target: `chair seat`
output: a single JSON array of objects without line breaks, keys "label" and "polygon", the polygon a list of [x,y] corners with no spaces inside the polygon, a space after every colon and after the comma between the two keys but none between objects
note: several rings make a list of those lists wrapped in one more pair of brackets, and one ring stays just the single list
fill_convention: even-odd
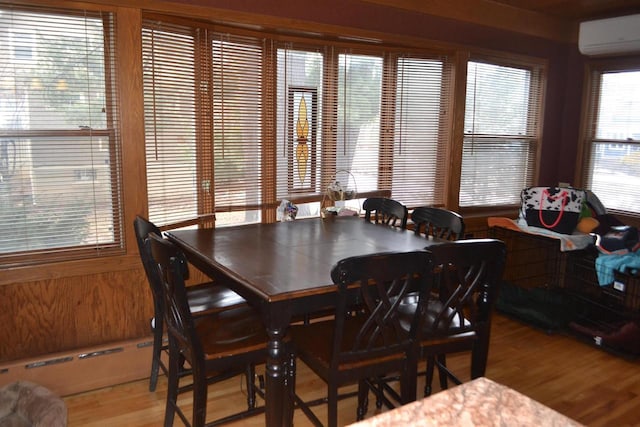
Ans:
[{"label": "chair seat", "polygon": [[237,306],[246,304],[246,301],[237,293],[223,286],[213,284],[212,282],[208,282],[190,286],[186,288],[189,308],[194,316],[206,315]]},{"label": "chair seat", "polygon": [[[427,305],[426,312],[423,318],[423,337],[433,339],[441,335],[449,337],[452,335],[460,334],[470,330],[472,326],[471,322],[465,318],[460,319],[460,316],[456,315],[456,311],[450,308],[444,307],[443,303],[434,299],[430,299]],[[414,314],[417,307],[416,297],[411,294],[405,297],[400,304],[398,310],[402,317],[402,324],[407,331],[410,325],[410,321]]]},{"label": "chair seat", "polygon": [[[332,320],[327,320],[301,326],[291,326],[290,333],[292,341],[296,343],[296,354],[304,361],[321,377],[328,378],[333,349],[325,344],[332,341],[336,323]],[[405,358],[404,354],[395,352],[390,354],[382,353],[377,357],[366,351],[366,358],[360,358],[354,355],[353,360],[340,363],[337,367],[339,371],[349,371],[355,368],[365,369],[367,365],[374,367],[379,371],[384,371],[383,366],[387,363],[392,363],[397,366],[398,361]],[[341,352],[347,352],[352,347],[358,333],[361,329],[366,319],[357,316],[348,318],[345,322]],[[384,339],[380,338],[381,344]]]},{"label": "chair seat", "polygon": [[264,350],[268,338],[264,326],[255,310],[246,304],[221,311],[214,315],[194,319],[196,331],[202,342],[205,360],[221,359],[230,355],[257,350]]}]

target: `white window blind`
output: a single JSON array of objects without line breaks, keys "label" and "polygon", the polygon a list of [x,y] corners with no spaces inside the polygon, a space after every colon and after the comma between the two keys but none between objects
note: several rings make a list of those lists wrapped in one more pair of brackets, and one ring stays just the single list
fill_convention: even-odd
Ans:
[{"label": "white window blind", "polygon": [[539,139],[540,108],[542,96],[542,71],[538,66],[518,67],[482,62],[469,62],[468,66],[462,163],[459,203],[461,207],[479,206],[512,205],[520,203],[520,191],[531,184],[536,170],[536,155]]},{"label": "white window blind", "polygon": [[449,125],[449,112],[447,107],[450,95],[450,73],[446,58],[428,58],[403,56],[397,58],[395,86],[395,108],[390,122],[394,123],[393,134],[393,154],[392,197],[408,206],[414,207],[428,205],[444,205],[445,176],[448,169]]},{"label": "white window blind", "polygon": [[635,69],[594,71],[591,75],[592,87],[590,111],[587,127],[589,131],[586,137],[586,147],[588,163],[584,166],[586,187],[592,190],[609,210],[629,214],[640,214],[640,66]]},{"label": "white window blind", "polygon": [[109,13],[0,6],[0,137],[0,258],[21,260],[37,254],[40,259],[58,259],[91,256],[122,250],[122,237],[120,155],[116,106],[114,17]]}]

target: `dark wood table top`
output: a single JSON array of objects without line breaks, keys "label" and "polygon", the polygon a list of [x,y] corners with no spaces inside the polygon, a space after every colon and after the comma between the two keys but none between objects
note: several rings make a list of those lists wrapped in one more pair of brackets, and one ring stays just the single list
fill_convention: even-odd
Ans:
[{"label": "dark wood table top", "polygon": [[215,269],[244,288],[249,289],[265,302],[273,302],[312,295],[335,290],[330,277],[331,268],[340,260],[350,256],[389,251],[404,251],[421,250],[433,242],[408,231],[370,223],[355,217],[338,217],[323,219],[315,218],[268,224],[255,224],[225,228],[170,231],[167,236],[185,251],[193,264],[209,273]]}]

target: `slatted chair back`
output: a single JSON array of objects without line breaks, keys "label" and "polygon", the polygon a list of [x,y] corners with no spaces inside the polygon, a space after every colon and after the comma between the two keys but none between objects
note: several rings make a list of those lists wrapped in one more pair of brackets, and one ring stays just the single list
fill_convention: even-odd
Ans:
[{"label": "slatted chair back", "polygon": [[426,330],[427,337],[449,335],[470,330],[476,331],[488,326],[497,296],[506,254],[505,243],[494,239],[468,239],[437,245],[430,246],[429,250],[432,254],[432,263],[436,266],[434,274],[439,298],[437,310],[432,310],[436,307],[431,305]]},{"label": "slatted chair back", "polygon": [[380,197],[376,197],[366,199],[363,204],[363,208],[365,212],[365,220],[379,224],[384,224],[405,229],[407,225],[408,215],[408,209],[401,203],[393,199]]},{"label": "slatted chair back", "polygon": [[[332,319],[292,327],[290,331],[298,357],[327,384],[328,427],[337,427],[337,403],[339,398],[338,389],[346,384],[359,383],[358,394],[357,419],[361,419],[367,411],[368,391],[376,389],[371,380],[391,372],[402,372],[400,398],[405,403],[415,399],[415,370],[408,368],[416,363],[409,360],[415,352],[410,350],[417,344],[413,338],[419,325],[419,316],[414,316],[414,320],[407,320],[400,316],[400,307],[406,296],[411,294],[418,305],[420,297],[427,294],[426,279],[429,268],[429,254],[425,251],[404,253],[384,253],[350,257],[337,262],[330,275],[337,287],[337,294],[335,314]],[[316,426],[321,423],[310,409],[309,404],[296,396],[297,404]]]},{"label": "slatted chair back", "polygon": [[154,308],[154,315],[150,322],[153,335],[152,359],[149,386],[149,391],[155,391],[160,369],[168,376],[168,368],[163,361],[161,355],[162,351],[168,351],[168,347],[163,343],[164,337],[164,318],[165,304],[162,289],[162,284],[160,278],[157,274],[157,267],[147,246],[146,248],[144,243],[150,233],[161,237],[161,231],[156,225],[141,216],[137,216],[134,221],[134,229],[140,257],[146,274],[148,284],[151,291]]},{"label": "slatted chair back", "polygon": [[506,256],[506,247],[502,241],[494,239],[469,239],[429,246],[432,257],[434,297],[430,299],[419,330],[420,350],[422,357],[427,359],[425,395],[431,394],[434,365],[439,367],[441,388],[447,388],[447,378],[457,384],[462,380],[446,367],[446,354],[471,351],[471,380],[485,375],[489,348],[491,320],[499,290]]},{"label": "slatted chair back", "polygon": [[456,240],[464,238],[465,226],[462,216],[455,212],[443,208],[433,207],[419,207],[414,209],[411,215],[412,222],[414,223],[414,231],[416,234],[447,240]]},{"label": "slatted chair back", "polygon": [[[149,234],[153,234],[161,236],[161,230],[154,224],[148,220],[140,216],[137,216],[134,221],[134,229],[139,252],[153,297],[155,309],[155,312],[162,314],[164,305],[163,306],[161,284],[155,273],[156,266],[150,254],[144,247],[144,242]],[[157,320],[162,321],[162,319]]]},{"label": "slatted chair back", "polygon": [[[400,303],[406,295],[423,295],[426,291],[425,275],[430,264],[428,254],[424,252],[412,252],[410,253],[391,253],[351,257],[340,261],[332,270],[331,275],[333,281],[338,287],[338,300],[336,315],[332,365],[335,370],[341,364],[368,358],[374,358],[407,350],[415,324],[408,322],[398,314]],[[355,305],[359,311],[355,316],[349,315],[349,309]],[[357,329],[353,329],[353,325],[357,325]]]},{"label": "slatted chair back", "polygon": [[159,236],[151,234],[147,240],[147,251],[151,252],[155,265],[153,273],[155,279],[160,281],[165,307],[165,317],[169,337],[177,340],[186,360],[191,364],[198,363],[197,358],[193,358],[193,354],[203,354],[202,345],[195,331],[195,324],[188,303],[185,281],[186,265],[186,259],[182,252],[173,244]]}]

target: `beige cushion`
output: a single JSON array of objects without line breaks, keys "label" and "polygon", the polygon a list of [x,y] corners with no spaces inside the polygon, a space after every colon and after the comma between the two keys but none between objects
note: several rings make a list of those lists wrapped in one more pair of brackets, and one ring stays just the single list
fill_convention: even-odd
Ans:
[{"label": "beige cushion", "polygon": [[0,388],[0,427],[21,427],[25,426],[44,427],[67,427],[67,409],[63,400],[44,387],[27,381],[19,381]]}]

